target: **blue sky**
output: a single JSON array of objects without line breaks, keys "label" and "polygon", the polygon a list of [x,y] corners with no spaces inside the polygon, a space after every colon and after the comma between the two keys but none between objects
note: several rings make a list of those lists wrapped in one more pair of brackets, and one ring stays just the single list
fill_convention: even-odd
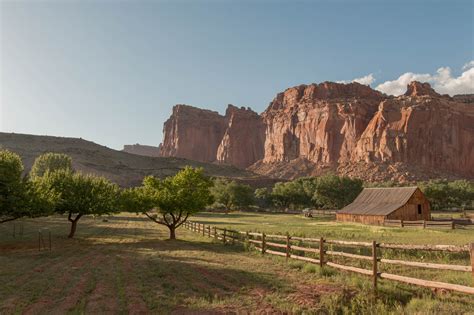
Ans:
[{"label": "blue sky", "polygon": [[[4,1],[0,2],[0,130],[7,132],[80,137],[120,150],[123,144],[136,143],[158,145],[162,138],[162,124],[169,117],[173,104],[183,103],[224,112],[227,105],[248,106],[261,113],[277,93],[297,84],[327,81],[347,81],[372,75],[375,80],[362,80],[389,93],[399,91],[409,78],[421,78],[438,85],[441,92],[452,93],[443,82],[448,68],[450,83],[457,84],[455,91],[471,92],[474,70],[465,65],[474,60],[474,1],[198,1]],[[401,75],[409,73],[406,79],[399,79]]]}]

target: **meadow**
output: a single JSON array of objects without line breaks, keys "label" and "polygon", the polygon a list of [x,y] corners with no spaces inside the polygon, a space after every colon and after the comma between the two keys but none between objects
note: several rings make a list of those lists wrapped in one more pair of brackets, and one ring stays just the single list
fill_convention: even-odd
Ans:
[{"label": "meadow", "polygon": [[[177,232],[178,240],[169,241],[166,229],[140,216],[121,214],[108,217],[87,216],[81,219],[75,239],[67,239],[69,224],[63,215],[5,223],[0,226],[0,313],[51,314],[67,313],[76,314],[86,313],[177,314],[272,313],[339,314],[349,313],[368,314],[411,314],[444,313],[460,314],[472,312],[474,304],[470,296],[445,292],[437,293],[430,290],[381,281],[378,292],[373,292],[370,278],[336,271],[306,263],[287,261],[283,258],[264,256],[240,246],[225,246],[221,243],[181,228]],[[279,224],[297,230],[299,220],[306,220],[293,215],[289,226],[284,215],[263,215],[262,222],[272,217],[272,224],[251,223],[260,216],[238,212],[227,215],[203,213],[195,219],[219,222],[223,225],[244,228],[255,224],[254,229],[278,228]],[[43,229],[43,235],[52,234],[52,250],[38,251],[38,229]],[[456,242],[462,243],[465,235],[457,231],[460,235]],[[17,235],[22,224],[23,236]],[[15,238],[11,234],[16,223]],[[306,222],[315,223],[317,218]],[[360,238],[370,232],[364,231]],[[315,227],[309,224],[308,231]]]}]

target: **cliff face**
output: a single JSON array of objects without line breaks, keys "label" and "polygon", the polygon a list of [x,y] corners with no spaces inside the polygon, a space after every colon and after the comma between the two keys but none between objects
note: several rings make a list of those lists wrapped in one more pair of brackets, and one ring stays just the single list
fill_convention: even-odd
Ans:
[{"label": "cliff face", "polygon": [[403,96],[387,100],[380,103],[378,110],[365,129],[358,142],[352,160],[370,162],[388,162],[392,163],[401,162],[412,165],[416,165],[426,169],[443,170],[470,176],[474,176],[474,106],[466,102],[458,102],[459,98],[438,95],[428,84],[413,82],[408,87],[407,93]]},{"label": "cliff face", "polygon": [[343,161],[348,161],[359,137],[376,111],[380,102],[385,97],[380,93],[375,91],[366,86],[357,83],[347,84],[339,84],[327,82],[321,84],[303,85],[288,89],[284,92],[278,94],[263,114],[264,121],[267,127],[266,134],[264,163],[270,163],[288,161],[298,158],[304,158],[314,163],[334,164]]},{"label": "cliff face", "polygon": [[300,85],[279,93],[260,116],[248,109],[229,106],[225,116],[217,113],[180,105],[174,108],[172,117],[165,123],[165,137],[161,153],[165,156],[178,156],[205,162],[220,162],[248,168],[253,171],[268,175],[289,178],[307,175],[315,175],[330,171],[371,180],[411,180],[441,177],[456,178],[474,178],[474,95],[461,95],[452,97],[439,95],[426,83],[412,82],[407,88],[406,94],[398,97],[388,96],[358,83],[342,84],[326,82],[320,84]]},{"label": "cliff face", "polygon": [[261,117],[256,113],[249,109],[239,108],[229,105],[225,115],[226,125],[226,130],[217,150],[217,161],[222,163],[234,165],[243,168],[247,167],[264,157],[265,126]]},{"label": "cliff face", "polygon": [[124,147],[122,151],[125,152],[138,155],[154,157],[160,157],[161,146],[155,147],[156,146],[142,145],[138,144],[128,145],[124,145]]},{"label": "cliff face", "polygon": [[171,116],[164,124],[164,139],[161,150],[161,156],[175,156],[203,162],[216,162],[234,165],[243,168],[247,167],[259,160],[263,157],[263,149],[265,129],[262,119],[259,115],[248,108],[239,108],[229,104],[225,117],[215,112],[184,105],[176,105]]}]

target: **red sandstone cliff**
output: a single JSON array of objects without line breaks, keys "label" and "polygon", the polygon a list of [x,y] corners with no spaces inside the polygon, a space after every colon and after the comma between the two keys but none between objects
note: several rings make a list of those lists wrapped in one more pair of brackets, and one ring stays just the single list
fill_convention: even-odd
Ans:
[{"label": "red sandstone cliff", "polygon": [[248,109],[229,106],[225,116],[213,112],[181,105],[176,106],[171,117],[165,124],[164,130],[165,136],[161,153],[165,156],[177,156],[207,162],[221,162],[246,167],[253,163],[250,170],[267,175],[289,178],[307,175],[316,175],[329,170],[370,180],[411,180],[443,177],[474,178],[474,95],[463,95],[451,97],[439,95],[426,83],[412,82],[407,88],[407,94],[397,97],[388,96],[358,83],[342,84],[325,82],[320,84],[300,85],[279,93],[261,116]]},{"label": "red sandstone cliff", "polygon": [[247,167],[263,158],[263,150],[265,130],[261,117],[249,108],[239,108],[229,104],[225,117],[216,112],[201,109],[185,105],[176,105],[171,116],[164,124],[164,138],[161,151],[161,156],[175,156],[203,162],[216,162],[234,165],[243,168]]}]

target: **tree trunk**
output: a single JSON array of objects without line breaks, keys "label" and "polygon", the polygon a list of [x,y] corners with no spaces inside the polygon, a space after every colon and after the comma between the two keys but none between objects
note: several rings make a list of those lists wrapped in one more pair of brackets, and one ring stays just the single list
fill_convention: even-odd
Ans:
[{"label": "tree trunk", "polygon": [[68,236],[68,238],[73,238],[77,227],[77,220],[73,220],[72,222],[71,220],[71,227],[70,232]]},{"label": "tree trunk", "polygon": [[78,214],[75,219],[73,219],[71,218],[72,214],[70,212],[68,218],[68,219],[71,223],[71,228],[70,232],[68,236],[68,238],[73,238],[75,234],[77,226],[77,224],[78,220],[82,217],[82,214]]},{"label": "tree trunk", "polygon": [[173,226],[168,226],[168,227],[170,231],[170,235],[169,239],[171,240],[175,240],[176,238],[175,227]]}]

